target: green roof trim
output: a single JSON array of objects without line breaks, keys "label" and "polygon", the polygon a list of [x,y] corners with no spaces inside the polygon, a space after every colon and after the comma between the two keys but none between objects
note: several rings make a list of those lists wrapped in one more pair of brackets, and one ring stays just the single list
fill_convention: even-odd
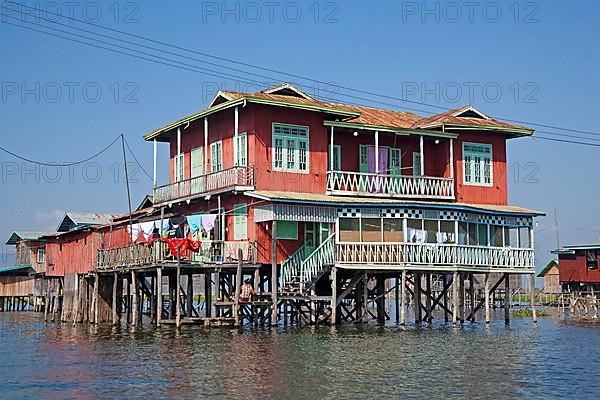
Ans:
[{"label": "green roof trim", "polygon": [[323,126],[354,129],[371,130],[373,131],[388,132],[394,133],[400,135],[419,135],[432,137],[449,138],[457,138],[458,134],[436,131],[402,128],[378,125],[372,125],[341,121],[325,121]]},{"label": "green roof trim", "polygon": [[548,263],[537,276],[538,277],[542,278],[543,277],[548,273],[551,268],[555,266],[558,268],[559,268],[559,264],[557,260],[550,260]]},{"label": "green roof trim", "polygon": [[[298,109],[310,111],[323,112],[345,117],[356,117],[360,116],[360,112],[351,111],[328,106],[324,106],[281,101],[261,98],[252,96],[244,96],[239,98],[230,100],[188,116],[155,130],[144,136],[144,140],[148,141],[156,139],[158,141],[161,135],[181,125],[186,124],[215,113],[244,103],[251,103],[268,105]],[[162,140],[166,142],[166,138]]]},{"label": "green roof trim", "polygon": [[488,130],[504,132],[511,133],[518,135],[525,136],[529,136],[533,135],[534,131],[533,129],[523,128],[523,129],[504,127],[493,125],[471,125],[451,123],[446,123],[442,124],[447,128],[457,128],[467,130]]},{"label": "green roof trim", "polygon": [[0,267],[0,273],[8,272],[18,270],[32,268],[32,265],[30,264],[26,264],[24,265],[16,266],[4,267]]}]

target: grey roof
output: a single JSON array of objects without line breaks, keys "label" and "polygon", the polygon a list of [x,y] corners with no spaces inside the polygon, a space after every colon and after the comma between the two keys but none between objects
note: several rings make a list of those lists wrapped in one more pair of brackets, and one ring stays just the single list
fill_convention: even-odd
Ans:
[{"label": "grey roof", "polygon": [[67,212],[57,228],[57,232],[65,232],[79,227],[109,224],[119,214],[107,214],[84,212]]},{"label": "grey roof", "polygon": [[19,241],[24,240],[39,240],[43,237],[52,234],[52,232],[34,231],[25,231],[22,230],[18,231],[14,231],[11,235],[6,243],[8,245],[16,245]]},{"label": "grey roof", "polygon": [[551,251],[552,254],[573,254],[575,250],[600,250],[600,243],[593,244],[592,242],[592,244],[570,245],[566,245],[561,248]]}]

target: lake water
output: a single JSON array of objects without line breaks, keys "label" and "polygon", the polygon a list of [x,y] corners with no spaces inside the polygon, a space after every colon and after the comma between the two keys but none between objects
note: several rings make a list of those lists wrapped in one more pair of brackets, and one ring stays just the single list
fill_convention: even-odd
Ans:
[{"label": "lake water", "polygon": [[146,327],[135,333],[121,328],[44,324],[42,315],[31,313],[0,313],[0,398],[12,399],[177,398],[307,399],[386,398],[444,399],[449,398],[553,398],[600,399],[600,325],[570,323],[551,318],[541,318],[536,327],[529,319],[513,319],[509,328],[503,324],[501,312],[489,327],[480,322],[455,328],[440,322],[419,327],[378,326],[302,327],[240,331],[224,328],[185,327],[178,333],[175,329]]}]

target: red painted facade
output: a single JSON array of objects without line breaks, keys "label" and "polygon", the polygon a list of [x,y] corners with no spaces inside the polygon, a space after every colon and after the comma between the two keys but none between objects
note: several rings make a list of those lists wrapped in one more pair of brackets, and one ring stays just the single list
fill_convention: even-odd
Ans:
[{"label": "red painted facade", "polygon": [[[597,269],[588,268],[588,265],[586,261],[586,250],[576,250],[574,254],[559,254],[559,275],[561,283],[600,283],[600,270],[596,267]],[[600,267],[600,251],[596,250],[596,265]]]}]

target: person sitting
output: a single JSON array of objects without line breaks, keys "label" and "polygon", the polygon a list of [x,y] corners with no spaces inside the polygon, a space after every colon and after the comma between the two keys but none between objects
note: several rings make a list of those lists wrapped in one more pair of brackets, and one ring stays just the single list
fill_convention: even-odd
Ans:
[{"label": "person sitting", "polygon": [[239,297],[240,302],[244,303],[249,301],[251,296],[255,294],[256,294],[256,292],[251,284],[251,280],[247,278],[241,288],[240,295],[240,299]]}]

